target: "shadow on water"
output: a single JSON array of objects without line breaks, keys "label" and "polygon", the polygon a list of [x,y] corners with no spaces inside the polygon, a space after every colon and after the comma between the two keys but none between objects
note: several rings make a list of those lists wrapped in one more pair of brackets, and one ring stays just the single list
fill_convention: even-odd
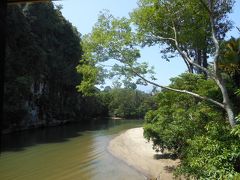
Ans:
[{"label": "shadow on water", "polygon": [[39,145],[37,144],[55,143],[59,143],[68,141],[72,138],[76,137],[81,136],[84,131],[92,131],[105,130],[118,125],[122,123],[122,120],[114,120],[108,119],[104,118],[106,119],[96,119],[90,120],[86,123],[87,122],[78,122],[66,124],[61,126],[51,127],[47,127],[39,129],[32,129],[24,131],[18,132],[16,132],[9,134],[2,135],[1,146],[1,152],[14,151],[21,151],[25,150],[25,148],[32,146]]},{"label": "shadow on water", "polygon": [[[100,128],[104,128],[105,124],[109,124],[104,120],[98,121],[90,120],[88,123],[84,122],[79,122],[66,124],[62,126],[51,127],[47,127],[38,129],[31,129],[24,131],[16,132],[9,134],[4,135],[3,134],[1,143],[2,143],[1,147],[2,147],[1,151],[3,152],[8,151],[19,151],[23,150],[27,147],[32,146],[39,144],[54,143],[59,143],[68,141],[71,138],[77,137],[82,135],[81,132],[88,130],[96,130]],[[96,126],[93,125],[96,124]]]}]

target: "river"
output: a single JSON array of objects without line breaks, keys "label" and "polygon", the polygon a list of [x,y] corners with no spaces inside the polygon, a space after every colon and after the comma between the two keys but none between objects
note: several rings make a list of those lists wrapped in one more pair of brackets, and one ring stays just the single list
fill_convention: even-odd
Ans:
[{"label": "river", "polygon": [[96,121],[84,126],[78,123],[70,124],[63,126],[40,129],[35,129],[2,136],[2,150],[0,158],[0,180],[6,180],[73,180],[137,180],[146,179],[143,175],[114,157],[107,151],[107,147],[110,140],[121,132],[130,128],[141,126],[142,122],[137,120],[104,120],[100,122]]}]

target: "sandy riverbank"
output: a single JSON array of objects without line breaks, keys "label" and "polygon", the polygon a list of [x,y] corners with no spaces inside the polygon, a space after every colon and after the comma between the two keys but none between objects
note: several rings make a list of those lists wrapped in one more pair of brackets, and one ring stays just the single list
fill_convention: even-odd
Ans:
[{"label": "sandy riverbank", "polygon": [[143,136],[143,128],[134,128],[130,129],[111,140],[108,147],[109,152],[113,154],[116,157],[122,160],[139,171],[140,171],[145,175],[150,178],[157,178],[163,180],[169,180],[173,179],[172,170],[179,163],[179,159],[173,160],[160,153],[156,153],[152,148],[152,143],[147,141]]}]

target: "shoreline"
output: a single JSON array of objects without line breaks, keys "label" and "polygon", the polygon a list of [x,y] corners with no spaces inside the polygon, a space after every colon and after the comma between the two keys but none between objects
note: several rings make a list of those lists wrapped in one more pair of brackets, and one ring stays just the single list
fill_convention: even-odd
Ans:
[{"label": "shoreline", "polygon": [[152,149],[152,142],[148,142],[143,136],[143,127],[130,129],[113,138],[109,143],[107,148],[110,153],[116,158],[121,160],[131,167],[140,172],[149,179],[164,179],[168,180],[175,179],[172,172],[175,167],[179,164],[180,160],[178,159],[172,160],[167,154],[157,153]]}]

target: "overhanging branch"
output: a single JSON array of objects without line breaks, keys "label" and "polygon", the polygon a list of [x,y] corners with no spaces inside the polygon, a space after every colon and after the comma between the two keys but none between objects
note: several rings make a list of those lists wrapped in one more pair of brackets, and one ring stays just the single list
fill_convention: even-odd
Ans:
[{"label": "overhanging branch", "polygon": [[224,109],[224,104],[221,103],[210,98],[204,96],[198,95],[200,94],[195,93],[185,90],[183,90],[172,88],[158,84],[154,82],[147,79],[136,71],[134,69],[131,63],[130,65],[127,61],[123,61],[123,59],[126,59],[128,58],[123,56],[125,55],[123,55],[122,59],[118,59],[118,61],[123,63],[127,64],[134,74],[139,77],[146,82],[155,86],[158,87],[169,90],[176,92],[187,94],[188,94],[195,97],[200,99],[205,100],[214,104]]},{"label": "overhanging branch", "polygon": [[204,96],[198,95],[200,94],[195,93],[185,90],[183,90],[172,88],[158,84],[154,82],[147,79],[134,70],[132,67],[130,67],[134,74],[136,75],[146,82],[155,86],[158,87],[169,90],[176,92],[187,94],[188,94],[195,97],[200,99],[205,100],[214,104],[224,109],[224,104],[221,103],[210,98]]}]

